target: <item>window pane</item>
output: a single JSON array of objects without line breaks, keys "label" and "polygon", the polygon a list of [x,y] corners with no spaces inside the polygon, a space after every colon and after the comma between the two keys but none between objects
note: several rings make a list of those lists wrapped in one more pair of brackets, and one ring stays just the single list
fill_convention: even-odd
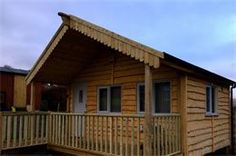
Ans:
[{"label": "window pane", "polygon": [[111,87],[111,112],[121,112],[121,87],[117,86],[113,87]]},{"label": "window pane", "polygon": [[99,89],[99,111],[107,111],[107,101],[108,103],[107,98],[107,88],[101,88],[103,89]]},{"label": "window pane", "polygon": [[211,94],[212,108],[212,113],[215,113],[215,88],[214,87],[210,88],[212,89]]},{"label": "window pane", "polygon": [[139,98],[139,110],[140,112],[144,112],[145,108],[144,104],[145,102],[145,89],[144,85],[139,85],[139,89],[138,87],[139,91],[139,96],[138,94]]},{"label": "window pane", "polygon": [[168,82],[163,82],[161,83],[155,83],[155,109],[155,113],[170,113],[170,83]]},{"label": "window pane", "polygon": [[79,103],[83,103],[83,90],[79,90]]},{"label": "window pane", "polygon": [[210,112],[210,97],[211,99],[210,95],[210,91],[211,93],[210,87],[206,87],[206,111],[209,112]]}]

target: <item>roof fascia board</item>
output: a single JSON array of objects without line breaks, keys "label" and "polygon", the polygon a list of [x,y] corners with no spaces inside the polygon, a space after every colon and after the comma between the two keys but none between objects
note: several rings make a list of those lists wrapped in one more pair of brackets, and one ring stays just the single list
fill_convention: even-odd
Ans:
[{"label": "roof fascia board", "polygon": [[28,84],[32,81],[36,74],[45,62],[59,42],[68,29],[69,28],[67,24],[62,23],[55,34],[54,35],[46,47],[43,52],[40,56],[39,58],[33,66],[29,73],[28,74],[25,79],[26,83],[27,84]]}]

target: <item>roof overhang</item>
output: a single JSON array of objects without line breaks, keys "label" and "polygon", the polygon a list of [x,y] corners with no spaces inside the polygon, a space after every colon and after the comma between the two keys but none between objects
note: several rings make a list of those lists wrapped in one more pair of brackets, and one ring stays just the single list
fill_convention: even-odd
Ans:
[{"label": "roof overhang", "polygon": [[[52,61],[48,61],[54,59],[50,56],[54,53],[59,53],[60,48],[59,42],[62,43],[69,44],[70,40],[68,37],[71,35],[71,32],[77,32],[81,37],[86,38],[94,41],[90,42],[96,42],[102,45],[112,49],[125,55],[129,56],[154,68],[158,68],[160,65],[160,58],[164,58],[164,54],[161,52],[146,46],[124,37],[117,34],[108,30],[93,24],[74,16],[61,13],[57,13],[62,17],[63,22],[47,46],[44,51],[35,64],[27,76],[26,79],[27,84],[28,84],[35,79],[39,81],[43,81],[47,78],[42,78],[41,73],[49,72],[51,71],[42,68],[49,62],[49,64],[56,63]],[[53,78],[57,75],[51,76],[46,79],[53,81]],[[70,51],[71,46],[66,48],[68,49],[63,49],[65,54],[65,51]],[[77,72],[72,70],[71,74],[75,74]],[[54,83],[63,83],[63,80]],[[48,69],[50,66],[47,64]],[[74,65],[78,67],[78,64]],[[35,78],[41,76],[41,78]],[[80,52],[75,52],[78,53]]]},{"label": "roof overhang", "polygon": [[231,80],[219,75],[212,72],[199,67],[190,63],[173,56],[167,53],[163,52],[164,56],[164,58],[162,61],[163,63],[168,65],[174,68],[184,72],[195,76],[198,77],[205,79],[211,82],[216,82],[220,84],[233,85],[235,85],[236,83],[232,80]]},{"label": "roof overhang", "polygon": [[33,81],[47,82],[61,84],[68,84],[78,73],[81,70],[89,64],[89,61],[93,61],[99,53],[101,51],[107,50],[114,52],[118,52],[128,56],[140,62],[142,62],[154,68],[159,68],[161,62],[186,73],[190,74],[210,80],[213,80],[223,84],[231,85],[235,84],[235,82],[226,78],[184,61],[171,55],[151,48],[129,39],[103,28],[88,22],[72,15],[68,15],[63,13],[58,13],[61,17],[63,22],[39,58],[30,71],[26,78],[27,85]]}]

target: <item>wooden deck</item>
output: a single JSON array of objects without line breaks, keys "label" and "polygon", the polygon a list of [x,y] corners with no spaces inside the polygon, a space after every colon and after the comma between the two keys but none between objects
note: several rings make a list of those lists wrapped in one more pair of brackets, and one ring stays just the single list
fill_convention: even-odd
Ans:
[{"label": "wooden deck", "polygon": [[[67,113],[40,113],[42,112],[34,113],[4,113],[1,114],[1,120],[3,127],[1,141],[2,150],[38,145],[43,144],[47,144],[49,148],[60,150],[60,152],[85,152],[100,155],[143,155],[144,143],[144,124],[143,126],[144,118],[142,115],[107,115],[89,114]],[[153,116],[152,123],[153,127],[152,132],[152,155],[171,155],[180,154],[180,116],[177,114],[163,114],[159,115]]]}]

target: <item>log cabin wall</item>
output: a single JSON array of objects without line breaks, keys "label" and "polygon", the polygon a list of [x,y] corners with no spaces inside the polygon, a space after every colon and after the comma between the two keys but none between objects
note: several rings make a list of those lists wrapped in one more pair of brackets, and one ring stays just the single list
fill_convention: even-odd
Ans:
[{"label": "log cabin wall", "polygon": [[[87,82],[87,112],[93,112],[93,113],[97,112],[97,88],[101,86],[114,85],[121,85],[121,109],[122,113],[137,113],[137,107],[136,102],[137,104],[136,98],[137,99],[136,95],[137,91],[136,88],[138,83],[144,83],[144,64],[129,57],[121,54],[108,51],[109,52],[103,52],[98,55],[95,60],[92,60],[90,64],[83,69],[78,75],[74,82]],[[161,65],[159,69],[153,69],[153,80],[162,81],[170,81],[171,85],[171,112],[178,112],[177,90],[178,86],[177,84],[178,80],[177,77],[177,73],[171,68],[164,65]],[[73,105],[73,102],[69,102]],[[69,107],[73,109],[73,106]],[[73,89],[73,83],[72,86]]]},{"label": "log cabin wall", "polygon": [[188,77],[187,86],[187,135],[188,155],[203,155],[207,153],[213,152],[221,148],[226,147],[230,145],[230,111],[229,92],[229,88],[221,86],[217,86],[217,95],[218,93],[217,102],[217,110],[218,116],[206,116],[206,86],[208,82],[197,79],[192,77]]}]

